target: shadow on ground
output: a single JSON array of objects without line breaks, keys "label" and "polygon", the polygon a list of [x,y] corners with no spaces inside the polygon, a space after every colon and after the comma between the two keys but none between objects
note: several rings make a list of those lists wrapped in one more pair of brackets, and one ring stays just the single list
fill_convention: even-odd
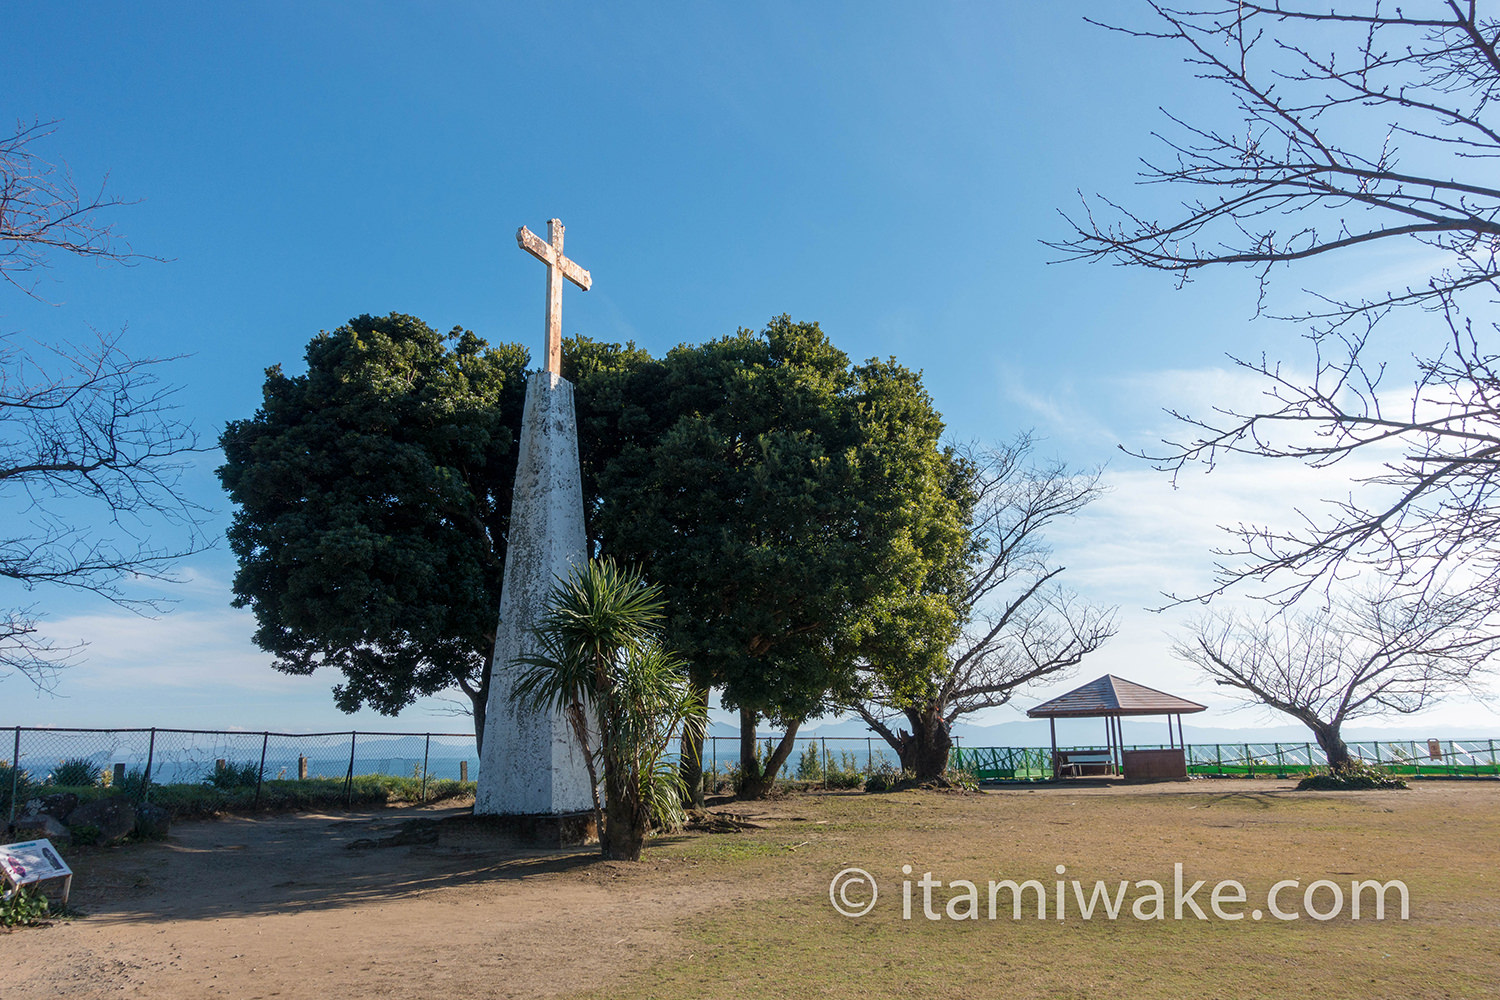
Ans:
[{"label": "shadow on ground", "polygon": [[[178,823],[166,842],[132,844],[70,857],[77,874],[73,899],[76,909],[96,922],[218,918],[338,908],[371,901],[386,901],[468,885],[529,880],[604,863],[592,847],[545,851],[521,846],[502,834],[462,821],[469,808],[435,808],[223,818]],[[429,827],[437,836],[424,836]]]}]

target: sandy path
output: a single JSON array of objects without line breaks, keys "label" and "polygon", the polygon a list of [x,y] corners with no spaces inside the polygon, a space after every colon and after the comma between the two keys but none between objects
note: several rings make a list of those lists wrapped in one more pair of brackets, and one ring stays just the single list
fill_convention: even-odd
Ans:
[{"label": "sandy path", "polygon": [[[410,809],[334,815],[318,814],[226,819],[177,824],[169,841],[77,856],[74,904],[87,916],[43,929],[0,935],[0,979],[8,996],[151,997],[506,997],[545,996],[607,985],[619,969],[676,948],[675,921],[728,900],[693,877],[691,862],[599,863],[590,855],[525,852],[474,837],[436,845],[350,850],[345,846],[358,838],[389,836],[411,817],[440,817],[465,810]],[[629,931],[604,932],[601,927],[623,912]],[[736,885],[733,893],[758,895],[752,886]]]}]

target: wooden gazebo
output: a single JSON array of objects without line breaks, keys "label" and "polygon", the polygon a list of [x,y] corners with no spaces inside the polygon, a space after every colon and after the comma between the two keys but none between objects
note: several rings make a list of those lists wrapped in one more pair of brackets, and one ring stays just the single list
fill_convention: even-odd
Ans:
[{"label": "wooden gazebo", "polygon": [[[1031,718],[1048,718],[1050,722],[1054,779],[1065,774],[1122,774],[1128,779],[1156,779],[1187,778],[1186,759],[1181,716],[1206,710],[1206,706],[1111,675],[1106,675],[1027,711]],[[1107,750],[1058,752],[1055,720],[1059,718],[1105,718],[1107,733]],[[1169,745],[1167,749],[1125,750],[1121,724],[1122,716],[1166,715],[1168,723]]]}]

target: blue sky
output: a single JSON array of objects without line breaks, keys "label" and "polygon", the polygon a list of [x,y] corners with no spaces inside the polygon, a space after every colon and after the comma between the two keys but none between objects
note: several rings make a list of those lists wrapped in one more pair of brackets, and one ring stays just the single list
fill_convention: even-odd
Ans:
[{"label": "blue sky", "polygon": [[[1172,485],[1115,447],[1147,445],[1171,429],[1162,406],[1196,407],[1256,390],[1227,369],[1224,352],[1270,349],[1293,362],[1303,359],[1293,328],[1252,319],[1254,287],[1247,273],[1213,274],[1179,292],[1161,274],[1047,261],[1080,189],[1157,203],[1169,193],[1131,186],[1165,107],[1190,117],[1219,111],[1222,97],[1196,85],[1175,51],[1092,28],[1083,17],[1132,16],[1127,4],[162,4],[19,3],[6,5],[6,116],[62,122],[40,151],[66,163],[77,180],[140,201],[112,217],[137,251],[167,260],[117,268],[58,260],[39,291],[49,305],[0,292],[0,329],[54,342],[120,328],[133,354],[188,355],[171,367],[183,410],[210,442],[228,420],[253,414],[265,366],[297,368],[307,340],[359,313],[409,312],[442,330],[459,323],[487,338],[541,344],[542,269],[514,246],[514,229],[558,216],[568,225],[568,253],[594,274],[594,290],[565,294],[565,331],[663,349],[763,324],[779,312],[816,321],[855,358],[894,355],[924,377],[955,438],[1001,440],[1034,426],[1046,451],[1081,465],[1107,463],[1113,494],[1053,545],[1085,595],[1122,606],[1122,633],[1074,682],[1109,671],[1206,701],[1205,724],[1245,726],[1269,717],[1241,710],[1168,656],[1168,634],[1183,616],[1148,614],[1162,590],[1189,591],[1207,581],[1214,523],[1243,515],[1274,520],[1294,500],[1328,493],[1327,482],[1292,468],[1234,467]],[[52,633],[92,643],[51,697],[16,678],[0,680],[0,724],[241,726],[248,728],[466,728],[426,701],[396,719],[336,712],[328,692],[336,677],[284,678],[250,642],[250,616],[229,608],[233,562],[224,545],[186,562],[172,614],[143,621],[100,601],[38,591]],[[1427,716],[1434,726],[1500,730],[1494,710],[1458,700]],[[215,534],[230,518],[207,454],[188,478],[192,496],[214,509]],[[1337,282],[1414,263],[1381,250],[1348,265]]]}]

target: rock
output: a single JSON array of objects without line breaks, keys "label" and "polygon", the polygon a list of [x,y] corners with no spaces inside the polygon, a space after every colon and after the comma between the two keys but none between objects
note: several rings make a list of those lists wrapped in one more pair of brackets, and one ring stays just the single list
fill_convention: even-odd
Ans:
[{"label": "rock", "polygon": [[80,801],[76,794],[68,792],[61,792],[41,797],[27,803],[29,812],[39,813],[48,815],[65,824],[67,823],[71,814]]},{"label": "rock", "polygon": [[64,823],[53,816],[45,813],[28,813],[17,818],[11,826],[11,835],[19,841],[42,839],[50,840],[55,846],[67,846],[71,841],[70,831]]},{"label": "rock", "polygon": [[158,840],[167,838],[170,830],[171,815],[165,808],[151,803],[142,803],[136,807],[135,833],[141,838]]},{"label": "rock", "polygon": [[135,830],[137,813],[133,804],[126,798],[117,795],[99,799],[79,805],[70,815],[69,826],[75,828],[87,826],[97,830],[97,843],[101,845],[113,843],[123,839]]}]

